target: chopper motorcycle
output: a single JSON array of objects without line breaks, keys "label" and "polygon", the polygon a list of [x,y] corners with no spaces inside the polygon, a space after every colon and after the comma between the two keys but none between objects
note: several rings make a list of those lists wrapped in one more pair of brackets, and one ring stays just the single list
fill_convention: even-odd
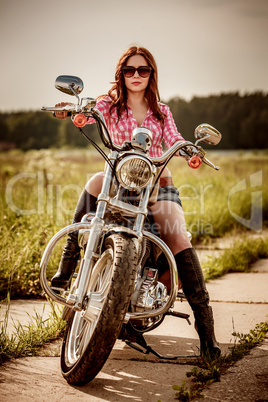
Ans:
[{"label": "chopper motorcycle", "polygon": [[[152,132],[144,126],[134,129],[131,141],[120,146],[113,143],[102,115],[95,107],[97,100],[86,97],[81,99],[79,95],[83,89],[83,83],[80,78],[73,76],[58,76],[54,86],[61,91],[77,98],[77,103],[58,107],[42,107],[43,111],[66,111],[80,131],[95,147],[106,160],[102,188],[98,198],[96,212],[86,214],[79,223],[74,223],[62,229],[54,235],[45,249],[40,266],[40,281],[46,295],[54,301],[63,305],[62,318],[67,321],[61,351],[61,369],[63,377],[71,384],[81,385],[90,382],[101,370],[118,338],[124,339],[130,346],[161,356],[146,344],[143,334],[155,328],[162,323],[167,314],[189,320],[189,315],[172,310],[178,293],[178,277],[176,264],[173,254],[154,229],[152,220],[147,208],[156,202],[161,172],[178,151],[187,161],[190,167],[197,168],[203,162],[216,170],[220,169],[207,159],[199,142],[215,145],[221,140],[221,134],[213,127],[207,124],[201,124],[195,130],[196,142],[183,141],[177,142],[160,157],[155,158],[148,156],[152,140]],[[79,244],[84,253],[68,290],[51,287],[47,275],[47,265],[54,248],[63,237],[75,231],[79,231]],[[90,139],[83,129],[89,117],[95,119],[101,140],[106,148],[110,151],[108,155],[94,142]],[[159,279],[165,270],[170,272],[170,290]]]}]

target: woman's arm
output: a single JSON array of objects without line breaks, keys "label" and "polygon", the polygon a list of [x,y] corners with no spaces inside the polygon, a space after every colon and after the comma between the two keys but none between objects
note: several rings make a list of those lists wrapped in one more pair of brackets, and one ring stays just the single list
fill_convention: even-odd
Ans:
[{"label": "woman's arm", "polygon": [[163,131],[163,139],[167,148],[170,148],[175,142],[180,141],[185,141],[181,134],[178,131],[171,112],[168,106],[166,105],[162,105],[164,106],[164,110],[163,111],[166,115],[167,116],[164,121]]}]

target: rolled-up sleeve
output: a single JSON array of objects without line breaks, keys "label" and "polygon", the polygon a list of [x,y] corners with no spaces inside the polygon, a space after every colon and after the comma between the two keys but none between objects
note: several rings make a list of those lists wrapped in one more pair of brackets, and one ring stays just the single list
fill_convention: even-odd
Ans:
[{"label": "rolled-up sleeve", "polygon": [[184,141],[184,139],[180,133],[178,131],[174,120],[171,112],[168,106],[166,104],[165,106],[165,110],[162,111],[167,115],[165,116],[167,116],[164,121],[163,132],[163,138],[165,145],[169,148],[177,141]]},{"label": "rolled-up sleeve", "polygon": [[[104,97],[106,98],[100,98],[102,99],[98,100],[95,106],[95,109],[99,110],[102,114],[105,120],[107,121],[109,117],[110,102],[110,98],[108,97]],[[87,120],[87,124],[91,124],[96,122],[96,120],[92,117]]]}]

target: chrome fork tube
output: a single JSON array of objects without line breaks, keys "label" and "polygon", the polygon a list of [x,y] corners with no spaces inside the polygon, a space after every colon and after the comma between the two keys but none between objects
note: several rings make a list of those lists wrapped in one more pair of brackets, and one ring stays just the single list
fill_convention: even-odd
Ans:
[{"label": "chrome fork tube", "polygon": [[[78,286],[76,292],[75,302],[74,309],[80,310],[83,306],[83,301],[87,291],[89,284],[93,267],[95,262],[95,260],[98,256],[96,252],[99,244],[99,240],[104,226],[104,221],[103,219],[108,201],[102,200],[98,202],[95,217],[92,219],[88,242],[86,248],[82,266],[80,269],[81,271],[79,277]],[[110,191],[110,185],[112,178],[112,171],[111,167],[107,165],[106,168],[102,188],[101,195],[108,199],[109,189]],[[114,165],[117,153],[115,150],[111,154],[111,161],[114,167]]]},{"label": "chrome fork tube", "polygon": [[150,195],[152,182],[153,179],[151,179],[151,183],[146,188],[142,199],[140,203],[139,208],[141,210],[145,212],[141,213],[138,212],[133,229],[136,233],[137,233],[138,237],[142,237],[144,221],[148,213],[148,203]]}]

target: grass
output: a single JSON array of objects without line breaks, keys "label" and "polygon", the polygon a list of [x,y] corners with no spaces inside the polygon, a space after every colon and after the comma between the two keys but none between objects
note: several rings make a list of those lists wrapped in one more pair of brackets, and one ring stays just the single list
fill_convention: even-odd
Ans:
[{"label": "grass", "polygon": [[261,258],[268,258],[268,237],[264,238],[252,238],[248,237],[243,240],[235,241],[232,247],[227,249],[218,257],[214,257],[210,258],[202,264],[202,267],[206,281],[212,279],[214,279],[231,272],[248,272],[250,269],[250,265],[256,261]]},{"label": "grass", "polygon": [[[89,151],[70,152],[64,151],[42,150],[44,151],[31,151],[24,153],[18,151],[0,154],[0,217],[1,221],[0,236],[1,251],[0,256],[0,299],[6,297],[8,290],[12,297],[37,297],[41,291],[39,280],[39,266],[44,249],[51,237],[61,228],[70,224],[79,194],[88,178],[103,167],[102,162],[93,154]],[[50,272],[57,267],[61,251],[52,258]]]},{"label": "grass", "polygon": [[[250,228],[244,225],[252,226],[256,231],[259,222],[259,231],[261,231],[263,226],[268,222],[268,182],[264,179],[268,173],[268,159],[267,155],[247,154],[223,156],[219,153],[214,152],[207,157],[220,166],[220,170],[216,171],[203,164],[200,168],[194,171],[181,161],[176,158],[172,159],[169,165],[173,178],[175,184],[179,189],[188,229],[192,234],[194,241],[201,241],[203,242],[215,237],[221,237],[233,231],[245,232]],[[255,211],[254,220],[251,211]],[[241,225],[241,217],[245,222]]]},{"label": "grass", "polygon": [[216,360],[212,360],[208,358],[202,360],[200,367],[194,367],[191,371],[186,373],[187,377],[192,379],[192,384],[188,388],[184,380],[181,386],[176,385],[172,388],[177,391],[176,394],[176,400],[188,402],[197,397],[202,397],[201,392],[208,386],[215,382],[220,381],[221,375],[225,374],[227,369],[236,363],[240,359],[249,353],[251,349],[261,342],[265,338],[268,331],[268,322],[264,322],[257,325],[254,330],[251,330],[249,334],[242,334],[234,332],[233,335],[236,339],[234,346],[230,348],[229,353],[225,356],[220,357]]},{"label": "grass", "polygon": [[29,317],[31,319],[27,325],[23,326],[18,322],[12,322],[15,330],[11,335],[7,333],[7,326],[9,318],[9,303],[4,318],[0,323],[0,364],[12,358],[16,358],[36,355],[42,346],[47,343],[59,338],[62,334],[65,326],[65,322],[61,320],[61,318],[53,303],[50,301],[51,308],[51,312],[48,318],[44,319],[43,316],[35,312],[35,316]]}]

